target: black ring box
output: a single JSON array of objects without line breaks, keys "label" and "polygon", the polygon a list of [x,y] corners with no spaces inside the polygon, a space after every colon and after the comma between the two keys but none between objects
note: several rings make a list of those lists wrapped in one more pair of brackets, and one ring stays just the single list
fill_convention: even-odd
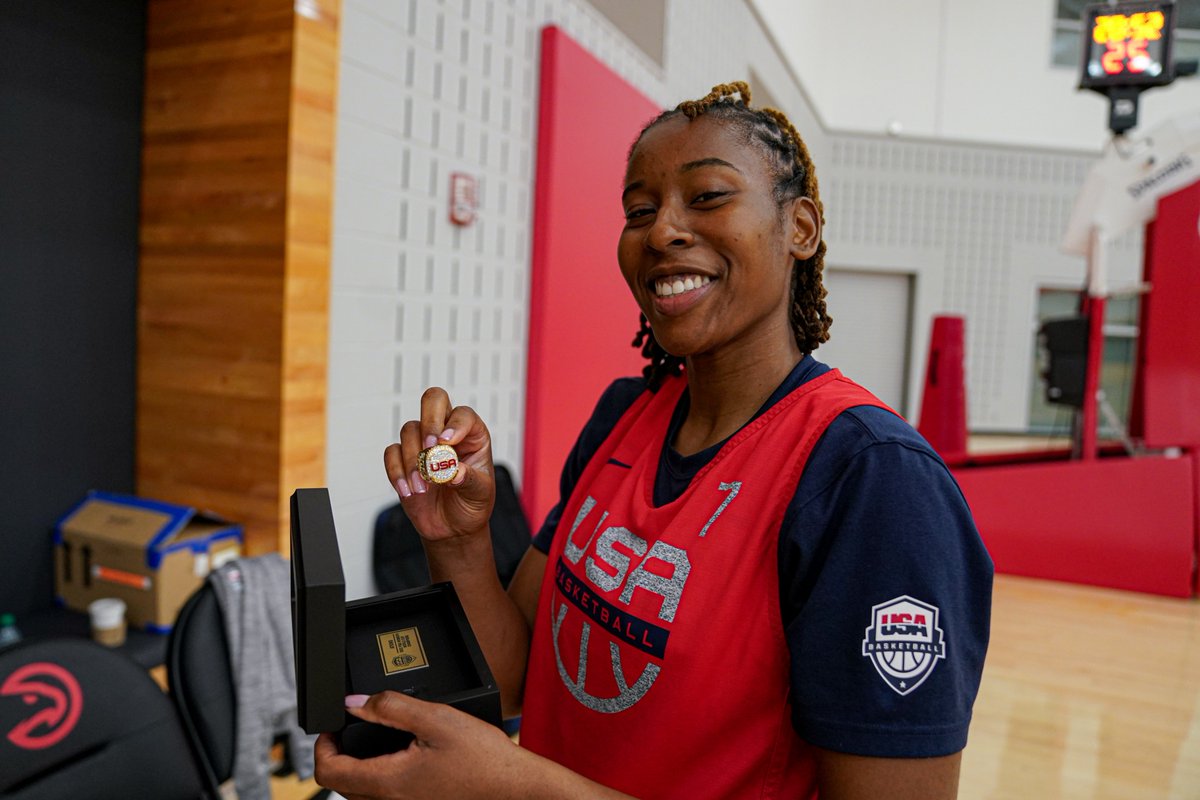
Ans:
[{"label": "black ring box", "polygon": [[448,704],[499,727],[501,723],[499,691],[451,582],[346,602],[344,578],[328,489],[322,488],[296,489],[291,498],[291,536],[292,608],[299,725],[308,733],[339,732],[341,751],[361,759],[405,749],[413,738],[410,733],[359,720],[345,712],[344,696],[392,690],[422,699]]}]

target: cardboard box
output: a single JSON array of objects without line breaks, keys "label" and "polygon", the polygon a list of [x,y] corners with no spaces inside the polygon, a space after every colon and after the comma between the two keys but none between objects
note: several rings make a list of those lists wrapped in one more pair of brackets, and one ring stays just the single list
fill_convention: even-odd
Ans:
[{"label": "cardboard box", "polygon": [[240,555],[243,536],[242,527],[193,508],[136,497],[92,491],[57,523],[54,533],[56,593],[67,607],[85,612],[90,601],[103,597],[116,597],[126,602],[128,623],[157,633],[169,632],[183,603],[204,581],[210,570]]},{"label": "cardboard box", "polygon": [[407,746],[413,737],[406,732],[368,723],[344,713],[344,697],[349,694],[373,694],[388,689],[426,700],[445,703],[497,726],[501,726],[500,693],[451,583],[444,583],[344,603],[344,578],[327,489],[299,489],[293,494],[291,508],[293,615],[299,723],[308,733],[339,731],[342,751],[360,758],[394,752]]}]

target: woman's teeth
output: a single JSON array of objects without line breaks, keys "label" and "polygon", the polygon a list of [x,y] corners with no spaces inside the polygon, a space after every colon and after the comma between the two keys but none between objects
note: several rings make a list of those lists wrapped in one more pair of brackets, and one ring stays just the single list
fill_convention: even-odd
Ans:
[{"label": "woman's teeth", "polygon": [[707,276],[687,275],[678,275],[661,279],[655,283],[655,290],[658,297],[668,297],[678,295],[700,288],[710,283],[711,279]]}]

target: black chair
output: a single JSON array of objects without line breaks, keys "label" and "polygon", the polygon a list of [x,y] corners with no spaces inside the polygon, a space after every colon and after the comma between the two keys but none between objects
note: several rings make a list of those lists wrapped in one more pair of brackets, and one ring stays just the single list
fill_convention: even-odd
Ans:
[{"label": "black chair", "polygon": [[196,800],[203,787],[177,715],[169,700],[141,666],[125,656],[81,637],[30,639],[0,650],[0,734],[0,797],[16,800],[121,800],[137,798]]},{"label": "black chair", "polygon": [[[377,589],[381,594],[428,585],[431,581],[429,569],[419,535],[398,502],[386,508],[377,515],[374,527],[372,567]],[[530,526],[521,506],[510,471],[503,464],[495,464],[496,499],[490,521],[494,558],[502,584],[507,587],[531,542]]]},{"label": "black chair", "polygon": [[[222,612],[213,588],[206,581],[188,600],[180,610],[167,645],[167,662],[169,694],[175,705],[196,761],[200,766],[206,797],[212,800],[222,797],[220,785],[232,777],[234,768],[234,749],[236,737],[236,691]],[[274,774],[283,775],[293,771],[286,760]],[[323,789],[312,797],[317,798],[329,796]]]},{"label": "black chair", "polygon": [[222,614],[213,590],[206,582],[192,595],[179,612],[168,643],[167,666],[169,690],[196,761],[200,766],[206,793],[213,800],[220,797],[220,785],[232,775],[236,724],[236,696]]}]

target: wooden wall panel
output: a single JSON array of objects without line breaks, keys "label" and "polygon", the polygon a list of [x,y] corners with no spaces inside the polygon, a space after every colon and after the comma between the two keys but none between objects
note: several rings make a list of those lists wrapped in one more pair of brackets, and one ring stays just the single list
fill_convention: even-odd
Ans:
[{"label": "wooden wall panel", "polygon": [[[338,50],[338,0],[308,0],[296,4],[305,10],[296,16],[291,91],[288,183],[285,309],[283,336],[284,360],[281,441],[284,454],[278,479],[283,487],[325,484],[325,416],[332,217],[333,147],[335,129]],[[287,519],[290,487],[280,495],[280,518]]]},{"label": "wooden wall panel", "polygon": [[151,0],[148,5],[138,329],[137,490],[142,495],[209,508],[244,524],[250,554],[286,548],[289,495],[295,487],[324,485],[325,392],[339,0],[241,0],[237,5],[198,0]]}]

